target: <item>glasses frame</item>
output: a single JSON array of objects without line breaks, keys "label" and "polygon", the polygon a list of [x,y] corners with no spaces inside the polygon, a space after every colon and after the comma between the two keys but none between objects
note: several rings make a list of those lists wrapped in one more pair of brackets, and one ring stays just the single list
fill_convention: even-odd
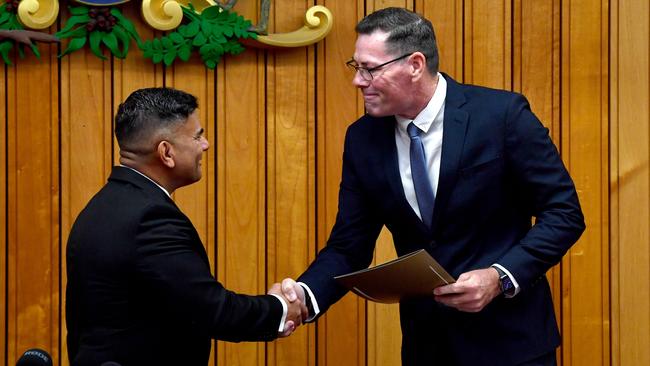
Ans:
[{"label": "glasses frame", "polygon": [[[392,63],[403,59],[412,55],[414,53],[409,53],[370,68],[363,67],[358,65],[354,59],[350,59],[350,60],[346,62],[346,65],[356,73],[358,72],[364,80],[368,81],[372,81],[374,78],[372,72],[376,71],[385,66]],[[366,71],[369,76],[370,74],[370,78],[364,77]]]}]

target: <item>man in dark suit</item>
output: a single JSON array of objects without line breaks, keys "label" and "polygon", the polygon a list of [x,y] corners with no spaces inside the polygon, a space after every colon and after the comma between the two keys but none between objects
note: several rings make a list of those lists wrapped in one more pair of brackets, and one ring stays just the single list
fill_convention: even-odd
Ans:
[{"label": "man in dark suit", "polygon": [[117,362],[123,366],[132,365],[207,365],[212,339],[231,341],[270,341],[281,335],[289,335],[308,310],[301,302],[289,303],[283,296],[278,283],[274,285],[268,295],[252,296],[236,294],[224,288],[211,274],[207,255],[198,234],[189,219],[180,211],[170,196],[177,188],[194,183],[201,178],[201,156],[209,147],[198,117],[196,97],[184,92],[166,88],[151,88],[134,91],[119,107],[115,120],[115,133],[120,149],[120,166],[114,167],[106,185],[94,196],[78,217],[71,230],[67,247],[67,275],[66,312],[69,358],[73,366],[96,366],[108,361]]},{"label": "man in dark suit", "polygon": [[555,365],[555,348],[561,343],[545,271],[555,265],[580,236],[585,227],[575,188],[546,129],[531,111],[526,98],[516,93],[460,84],[438,71],[438,56],[433,27],[427,19],[405,9],[387,8],[368,15],[356,27],[358,35],[353,59],[347,63],[355,72],[353,83],[362,91],[367,113],[348,128],[345,141],[337,218],[326,246],[296,283],[290,279],[283,280],[283,290],[290,299],[307,300],[311,322],[347,292],[332,277],[370,266],[379,232],[384,225],[391,231],[398,256],[424,248],[457,279],[457,283],[437,288],[433,297],[407,300],[400,303],[400,317],[403,336],[402,361],[404,365]]}]

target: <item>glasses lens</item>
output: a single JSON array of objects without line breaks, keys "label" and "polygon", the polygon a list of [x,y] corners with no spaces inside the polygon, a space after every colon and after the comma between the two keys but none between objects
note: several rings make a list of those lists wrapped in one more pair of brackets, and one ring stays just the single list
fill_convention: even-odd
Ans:
[{"label": "glasses lens", "polygon": [[373,79],[372,75],[369,70],[363,67],[359,66],[352,60],[351,60],[347,62],[346,61],[346,66],[352,71],[355,73],[358,72],[363,79],[367,81],[371,81]]},{"label": "glasses lens", "polygon": [[373,79],[372,75],[368,69],[363,68],[359,68],[358,70],[362,78],[367,81],[371,81]]}]

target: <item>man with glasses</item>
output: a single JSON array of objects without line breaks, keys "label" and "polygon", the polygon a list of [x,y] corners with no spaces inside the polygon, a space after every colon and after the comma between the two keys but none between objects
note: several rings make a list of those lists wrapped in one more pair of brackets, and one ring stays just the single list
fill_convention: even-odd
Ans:
[{"label": "man with glasses", "polygon": [[585,224],[574,185],[546,129],[531,111],[527,99],[516,93],[460,84],[438,70],[438,55],[433,27],[428,20],[406,9],[387,8],[368,15],[355,27],[358,34],[353,58],[346,64],[354,71],[353,83],[362,92],[367,113],[349,127],[345,139],[338,215],[327,244],[297,283],[289,278],[282,282],[287,298],[307,301],[311,322],[347,293],[332,277],[368,267],[372,259],[376,240],[383,225],[391,231],[398,256],[424,248],[457,279],[456,283],[436,288],[432,297],[403,300],[400,305],[401,328],[403,333],[402,362],[406,365],[555,365],[555,350],[560,342],[550,291],[545,272],[557,263],[583,232]]}]

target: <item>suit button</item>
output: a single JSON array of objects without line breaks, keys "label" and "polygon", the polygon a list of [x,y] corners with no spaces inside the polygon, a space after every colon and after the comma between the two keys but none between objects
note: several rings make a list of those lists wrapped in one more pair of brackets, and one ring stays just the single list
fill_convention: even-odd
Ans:
[{"label": "suit button", "polygon": [[431,248],[435,248],[437,245],[436,241],[435,240],[431,240],[431,243],[430,241],[429,245]]}]

